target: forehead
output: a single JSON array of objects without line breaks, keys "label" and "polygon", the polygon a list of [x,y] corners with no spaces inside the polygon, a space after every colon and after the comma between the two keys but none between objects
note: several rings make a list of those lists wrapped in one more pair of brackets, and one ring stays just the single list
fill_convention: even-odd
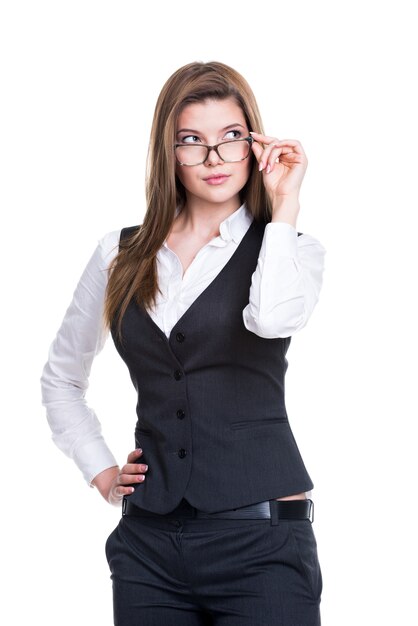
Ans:
[{"label": "forehead", "polygon": [[177,122],[177,131],[182,128],[198,130],[218,130],[235,123],[246,126],[245,116],[241,108],[233,98],[229,98],[221,100],[210,99],[200,102],[192,103],[185,106],[179,114]]}]

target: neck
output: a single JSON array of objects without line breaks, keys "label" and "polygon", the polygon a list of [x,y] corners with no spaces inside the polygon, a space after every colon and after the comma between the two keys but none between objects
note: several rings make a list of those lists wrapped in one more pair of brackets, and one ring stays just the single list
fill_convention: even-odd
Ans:
[{"label": "neck", "polygon": [[241,206],[240,198],[226,203],[214,204],[209,204],[198,200],[190,202],[188,199],[185,205],[178,215],[175,221],[174,231],[186,231],[191,234],[194,233],[202,235],[205,237],[214,237],[219,235],[219,227],[221,223]]}]

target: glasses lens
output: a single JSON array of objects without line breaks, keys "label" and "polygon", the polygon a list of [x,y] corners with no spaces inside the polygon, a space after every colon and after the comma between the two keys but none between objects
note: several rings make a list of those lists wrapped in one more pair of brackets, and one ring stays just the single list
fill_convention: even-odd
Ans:
[{"label": "glasses lens", "polygon": [[[228,142],[224,142],[218,145],[218,152],[222,160],[226,162],[238,162],[248,157],[250,150],[250,145],[248,141],[244,139],[245,140],[236,140]],[[193,144],[178,145],[175,149],[178,162],[184,165],[197,165],[203,163],[206,159],[208,154],[207,149],[205,146]]]},{"label": "glasses lens", "polygon": [[230,162],[239,161],[244,159],[248,156],[250,148],[249,143],[245,140],[234,140],[236,141],[224,142],[218,146],[218,152],[222,159],[226,162]]},{"label": "glasses lens", "polygon": [[181,145],[176,147],[176,156],[179,162],[184,165],[195,165],[201,163],[203,163],[207,155],[207,151],[206,147],[198,145]]}]

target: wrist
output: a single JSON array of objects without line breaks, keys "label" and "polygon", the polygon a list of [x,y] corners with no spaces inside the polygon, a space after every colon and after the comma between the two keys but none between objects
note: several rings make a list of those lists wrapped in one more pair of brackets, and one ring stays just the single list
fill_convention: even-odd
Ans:
[{"label": "wrist", "polygon": [[272,202],[272,215],[271,222],[283,222],[288,223],[295,227],[300,208],[300,204],[298,195],[288,195],[275,198]]},{"label": "wrist", "polygon": [[107,502],[112,503],[110,496],[113,482],[118,475],[120,470],[119,466],[114,466],[104,470],[97,475],[91,482],[92,485],[97,488],[101,495]]}]

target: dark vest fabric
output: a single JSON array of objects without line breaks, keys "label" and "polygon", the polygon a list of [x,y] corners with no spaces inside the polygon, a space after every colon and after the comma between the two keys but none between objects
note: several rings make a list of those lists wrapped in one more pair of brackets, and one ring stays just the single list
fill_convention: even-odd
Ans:
[{"label": "dark vest fabric", "polygon": [[[248,303],[252,275],[256,267],[265,226],[254,220],[230,260],[178,321],[167,338],[144,308],[131,301],[123,317],[121,342],[116,338],[115,327],[111,329],[116,348],[128,367],[132,381],[138,393],[135,445],[144,449],[140,461],[149,465],[144,483],[135,485],[135,492],[128,498],[137,506],[161,514],[171,512],[184,497],[192,505],[205,512],[216,512],[310,490],[313,484],[306,470],[290,427],[285,405],[284,386],[287,363],[286,354],[291,338],[264,339],[247,330],[243,324],[242,311]],[[136,227],[122,229],[121,239],[131,234]]]}]

